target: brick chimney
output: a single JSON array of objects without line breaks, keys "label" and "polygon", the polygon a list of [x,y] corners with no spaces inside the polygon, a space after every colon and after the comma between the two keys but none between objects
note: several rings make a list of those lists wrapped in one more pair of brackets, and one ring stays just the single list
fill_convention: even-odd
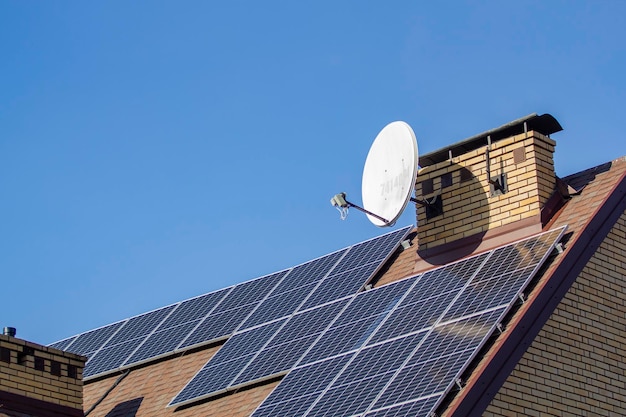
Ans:
[{"label": "brick chimney", "polygon": [[440,246],[471,237],[479,238],[490,230],[523,220],[540,222],[541,210],[555,190],[557,179],[554,170],[553,155],[556,143],[547,136],[563,129],[549,113],[540,116],[533,114],[443,149],[424,155],[420,159],[421,168],[417,176],[415,193],[418,200],[422,200],[427,204],[417,205],[418,243],[420,251],[429,251]]}]

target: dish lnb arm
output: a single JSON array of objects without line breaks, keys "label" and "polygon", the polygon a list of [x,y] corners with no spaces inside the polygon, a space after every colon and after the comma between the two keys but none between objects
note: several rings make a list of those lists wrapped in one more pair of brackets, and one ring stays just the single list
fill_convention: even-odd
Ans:
[{"label": "dish lnb arm", "polygon": [[[381,221],[386,224],[389,224],[390,222],[382,217],[348,201],[346,198],[346,193],[342,192],[332,197],[330,201],[333,206],[342,211],[342,209],[347,211],[348,208],[352,207]],[[342,214],[342,219],[344,219],[346,215]]]}]

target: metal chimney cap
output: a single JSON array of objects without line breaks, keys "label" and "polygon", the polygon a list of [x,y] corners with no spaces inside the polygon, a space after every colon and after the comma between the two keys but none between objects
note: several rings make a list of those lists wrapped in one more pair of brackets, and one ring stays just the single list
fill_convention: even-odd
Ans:
[{"label": "metal chimney cap", "polygon": [[4,327],[3,332],[4,335],[12,337],[15,337],[16,333],[16,328],[12,327]]}]

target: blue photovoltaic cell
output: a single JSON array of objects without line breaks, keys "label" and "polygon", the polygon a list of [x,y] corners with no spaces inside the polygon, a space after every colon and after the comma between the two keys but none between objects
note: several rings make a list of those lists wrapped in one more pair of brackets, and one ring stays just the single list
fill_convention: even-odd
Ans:
[{"label": "blue photovoltaic cell", "polygon": [[372,316],[376,316],[382,313],[388,313],[391,309],[395,307],[411,285],[415,282],[415,278],[410,278],[360,293],[356,296],[338,318],[332,326],[339,326],[357,320]]},{"label": "blue photovoltaic cell", "polygon": [[394,372],[400,368],[405,360],[413,351],[426,335],[423,333],[417,333],[390,341],[384,342],[380,344],[367,347],[359,351],[353,360],[332,385],[337,386],[357,383],[362,380],[371,378],[383,373],[390,372]]},{"label": "blue photovoltaic cell", "polygon": [[78,336],[75,336],[55,342],[49,345],[50,347],[61,350],[66,350],[66,349],[77,337]]},{"label": "blue photovoltaic cell", "polygon": [[174,304],[166,307],[156,310],[128,319],[115,335],[108,341],[105,347],[119,344],[131,339],[139,337],[146,336],[152,332],[175,306]]},{"label": "blue photovoltaic cell", "polygon": [[224,296],[228,293],[229,289],[224,289],[187,300],[180,303],[176,308],[159,327],[157,331],[181,325],[182,324],[195,321],[203,318],[213,310]]},{"label": "blue photovoltaic cell", "polygon": [[188,300],[178,304],[171,314],[160,324],[155,332],[150,335],[125,363],[127,365],[145,360],[154,357],[175,351],[178,346],[200,322],[201,319],[211,312],[229,290],[221,290]]},{"label": "blue photovoltaic cell", "polygon": [[118,344],[103,348],[97,352],[94,356],[90,358],[84,370],[83,375],[84,378],[93,376],[102,373],[114,370],[122,366],[124,362],[135,348],[140,344],[143,338],[136,338]]},{"label": "blue photovoltaic cell", "polygon": [[352,355],[344,355],[321,362],[295,369],[288,374],[285,378],[255,412],[251,417],[267,417],[286,416],[295,417],[302,416],[313,403],[322,391],[326,388],[345,365]]},{"label": "blue photovoltaic cell", "polygon": [[252,355],[256,354],[259,350],[263,348],[282,326],[285,320],[281,320],[275,322],[269,323],[247,331],[239,332],[231,337],[226,343],[209,362],[209,364],[215,364],[231,360],[238,357]]},{"label": "blue photovoltaic cell", "polygon": [[314,341],[327,327],[349,300],[345,299],[291,316],[281,329],[276,333],[268,343],[248,365],[238,378],[234,381],[233,385],[237,385],[286,371],[292,368]]},{"label": "blue photovoltaic cell", "polygon": [[283,271],[272,274],[250,281],[239,284],[233,288],[219,304],[215,313],[233,309],[249,304],[257,303],[270,293],[279,281],[286,275],[288,271]]},{"label": "blue photovoltaic cell", "polygon": [[486,277],[487,279],[474,280],[467,288],[465,288],[443,319],[445,321],[451,320],[505,304],[509,304],[513,298],[517,295],[523,283],[530,278],[534,268],[528,268],[494,277]]},{"label": "blue photovoltaic cell", "polygon": [[346,251],[346,249],[341,250],[298,266],[294,267],[285,278],[285,279],[278,284],[272,295],[281,293],[306,285],[319,282],[322,279],[328,274],[337,262]]},{"label": "blue photovoltaic cell", "polygon": [[469,360],[491,332],[500,316],[504,311],[504,307],[455,322],[436,327],[414,353],[406,364],[381,395],[373,408],[380,408],[431,395],[439,392],[443,394],[445,389],[454,382],[455,377],[463,370]]},{"label": "blue photovoltaic cell", "polygon": [[256,417],[275,417],[279,416],[290,417],[295,417],[304,416],[306,411],[313,403],[317,397],[317,393],[300,397],[287,401],[274,403],[274,402],[269,403],[265,406],[257,409],[252,416]]},{"label": "blue photovoltaic cell", "polygon": [[405,227],[374,239],[369,240],[352,246],[346,255],[337,265],[334,269],[332,273],[343,272],[370,263],[379,262],[387,258],[392,250],[397,247],[401,240],[409,231],[411,227]]},{"label": "blue photovoltaic cell", "polygon": [[486,253],[424,273],[402,301],[387,319],[372,338],[370,344],[375,343],[413,332],[421,330],[433,325],[454,298],[476,272],[477,268],[482,264],[487,257]]},{"label": "blue photovoltaic cell", "polygon": [[195,322],[188,322],[178,326],[155,332],[149,336],[124,364],[127,365],[139,362],[151,358],[175,351],[177,346],[182,340],[196,324]]},{"label": "blue photovoltaic cell", "polygon": [[125,322],[118,322],[110,325],[80,334],[67,349],[70,352],[84,355],[95,352],[103,346],[107,341]]},{"label": "blue photovoltaic cell", "polygon": [[269,344],[269,346],[275,345],[313,335],[317,335],[323,332],[350,300],[348,299],[343,299],[316,308],[298,313],[290,317],[283,327],[278,331]]},{"label": "blue photovoltaic cell", "polygon": [[313,346],[300,363],[308,363],[352,350],[361,347],[397,304],[416,278],[411,278],[358,294],[353,298],[348,306],[329,328]]},{"label": "blue photovoltaic cell", "polygon": [[365,412],[375,397],[385,386],[389,382],[408,356],[413,351],[424,336],[423,334],[417,334],[398,339],[364,349],[360,351],[319,399],[307,415],[319,417],[324,416],[350,416]]},{"label": "blue photovoltaic cell", "polygon": [[293,289],[265,299],[259,306],[246,320],[242,325],[241,329],[249,328],[264,323],[293,314],[306,297],[311,293],[317,283],[311,283],[311,284]]},{"label": "blue photovoltaic cell", "polygon": [[345,296],[352,295],[358,292],[370,278],[375,271],[380,265],[379,263],[372,263],[352,270],[329,276],[316,288],[302,306],[300,310],[311,308],[329,301],[341,298]]},{"label": "blue photovoltaic cell", "polygon": [[372,344],[387,340],[413,332],[423,330],[433,326],[450,303],[457,294],[456,292],[448,292],[438,296],[432,297],[422,301],[405,305],[399,305],[391,314],[370,340],[369,343]]},{"label": "blue photovoltaic cell", "polygon": [[322,336],[305,356],[301,363],[309,363],[343,353],[352,351],[361,347],[377,326],[383,320],[377,320],[377,316],[372,316],[365,319],[355,321],[338,327],[334,327],[325,332]]},{"label": "blue photovoltaic cell", "polygon": [[194,377],[172,401],[169,405],[181,405],[187,401],[191,400],[200,399],[211,394],[216,395],[224,392],[232,379],[236,377],[241,368],[250,360],[251,355],[248,355],[214,365],[208,364],[203,367]]},{"label": "blue photovoltaic cell", "polygon": [[184,348],[224,337],[230,335],[238,328],[241,323],[255,307],[255,304],[248,304],[241,307],[207,316],[199,325],[196,329],[192,331],[186,340],[181,344],[180,348]]},{"label": "blue photovoltaic cell", "polygon": [[234,379],[254,356],[257,351],[272,337],[284,321],[277,321],[242,333],[238,333],[229,339],[226,343],[204,367],[194,377],[172,401],[170,405],[178,405],[190,400],[216,394],[223,391],[230,386]]},{"label": "blue photovoltaic cell", "polygon": [[315,340],[316,336],[310,336],[304,338],[273,346],[260,352],[246,367],[233,383],[233,385],[239,385],[260,379],[287,371],[292,368],[308,347]]}]

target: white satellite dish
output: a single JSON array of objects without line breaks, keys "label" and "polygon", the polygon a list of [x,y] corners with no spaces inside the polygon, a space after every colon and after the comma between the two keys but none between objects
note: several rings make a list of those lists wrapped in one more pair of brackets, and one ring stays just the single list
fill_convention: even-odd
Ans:
[{"label": "white satellite dish", "polygon": [[411,198],[415,184],[418,167],[418,150],[416,137],[410,126],[402,121],[395,121],[384,127],[376,137],[369,151],[364,167],[362,179],[362,196],[363,206],[370,221],[375,225],[381,227],[392,226],[400,216]]}]

